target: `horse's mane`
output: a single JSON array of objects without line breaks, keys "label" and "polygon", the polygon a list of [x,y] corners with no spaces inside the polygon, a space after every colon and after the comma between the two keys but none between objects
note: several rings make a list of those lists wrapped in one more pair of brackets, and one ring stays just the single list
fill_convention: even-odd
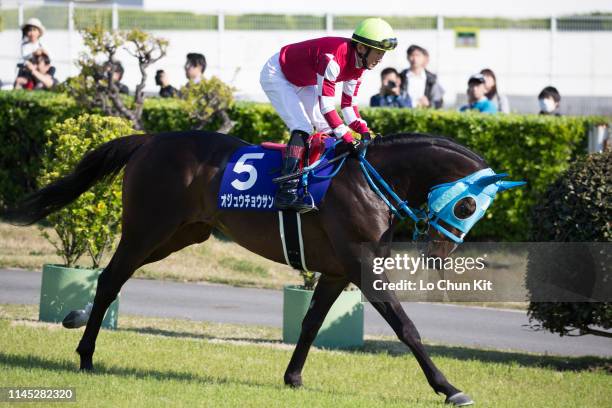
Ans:
[{"label": "horse's mane", "polygon": [[372,147],[377,146],[418,145],[433,145],[442,147],[454,151],[474,160],[479,162],[486,163],[485,159],[471,150],[451,138],[443,136],[419,133],[400,133],[387,136],[374,138],[371,144]]}]

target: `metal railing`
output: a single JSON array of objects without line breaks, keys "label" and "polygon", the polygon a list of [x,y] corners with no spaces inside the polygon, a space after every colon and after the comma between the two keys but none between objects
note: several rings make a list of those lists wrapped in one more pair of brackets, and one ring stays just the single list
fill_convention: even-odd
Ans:
[{"label": "metal railing", "polygon": [[[146,30],[328,30],[352,30],[364,16],[336,15],[294,15],[272,14],[245,14],[239,15],[219,13],[214,15],[183,12],[173,12],[147,11],[137,8],[119,7],[115,4],[88,4],[68,2],[64,4],[52,4],[41,6],[20,5],[16,8],[0,9],[0,26],[4,29],[18,29],[29,17],[38,17],[48,29],[58,29],[81,28],[96,23],[112,29],[125,29],[137,27]],[[383,17],[395,28],[401,30],[426,30],[453,29],[459,27],[470,27],[482,29],[581,31],[612,31],[612,15],[594,15],[588,16],[513,19],[499,18],[426,16],[417,17],[401,16],[389,16]]]}]

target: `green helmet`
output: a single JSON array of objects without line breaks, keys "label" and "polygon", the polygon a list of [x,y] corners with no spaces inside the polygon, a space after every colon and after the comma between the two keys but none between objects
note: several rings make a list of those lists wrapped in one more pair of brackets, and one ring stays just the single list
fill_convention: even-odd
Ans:
[{"label": "green helmet", "polygon": [[392,27],[387,22],[380,18],[367,18],[358,24],[353,34],[352,39],[367,46],[384,51],[389,51],[395,49],[397,45],[397,39],[394,35]]}]

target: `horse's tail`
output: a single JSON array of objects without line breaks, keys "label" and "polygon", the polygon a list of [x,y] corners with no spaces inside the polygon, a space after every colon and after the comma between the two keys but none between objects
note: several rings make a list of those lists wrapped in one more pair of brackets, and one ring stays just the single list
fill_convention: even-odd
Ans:
[{"label": "horse's tail", "polygon": [[5,212],[2,217],[11,224],[20,225],[30,225],[71,203],[94,184],[107,177],[113,177],[126,165],[133,153],[150,139],[151,135],[132,135],[114,139],[85,154],[73,171],[24,198],[17,206]]}]

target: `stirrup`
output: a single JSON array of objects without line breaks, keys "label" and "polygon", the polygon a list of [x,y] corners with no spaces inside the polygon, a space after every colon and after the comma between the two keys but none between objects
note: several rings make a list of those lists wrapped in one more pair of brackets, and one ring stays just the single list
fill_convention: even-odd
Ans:
[{"label": "stirrup", "polygon": [[[308,198],[310,203],[306,203],[303,198],[297,194],[297,190],[293,190],[296,192],[283,192],[279,191],[275,197],[275,207],[280,210],[293,210],[302,214],[313,210],[317,210],[319,209],[315,206],[313,197],[309,193],[304,197]],[[285,196],[288,200],[278,200],[280,194]]]},{"label": "stirrup", "polygon": [[306,204],[306,200],[304,199],[309,199],[310,202],[309,207],[301,207],[301,208],[298,212],[301,214],[306,213],[312,211],[318,211],[318,209],[315,204],[314,199],[311,193],[307,192],[301,199],[301,201],[305,204]]}]

